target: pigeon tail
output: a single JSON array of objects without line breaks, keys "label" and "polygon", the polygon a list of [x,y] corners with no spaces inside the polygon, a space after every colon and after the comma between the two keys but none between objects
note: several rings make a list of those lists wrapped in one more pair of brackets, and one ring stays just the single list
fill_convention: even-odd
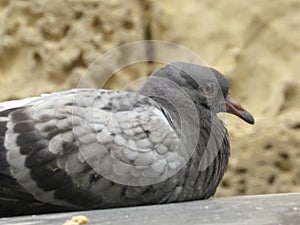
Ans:
[{"label": "pigeon tail", "polygon": [[7,123],[8,117],[7,119],[8,114],[12,111],[10,108],[9,110],[1,111],[0,114],[0,174],[8,174],[9,172],[9,164],[7,163],[6,156],[7,151],[4,145],[4,142],[5,134],[7,130]]}]

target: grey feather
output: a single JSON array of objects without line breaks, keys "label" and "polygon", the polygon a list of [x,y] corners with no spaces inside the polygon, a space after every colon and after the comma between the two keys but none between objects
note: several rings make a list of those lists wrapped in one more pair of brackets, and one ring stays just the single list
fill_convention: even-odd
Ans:
[{"label": "grey feather", "polygon": [[[175,63],[162,68],[151,76],[139,93],[89,89],[77,89],[59,92],[34,98],[0,104],[0,129],[3,134],[0,144],[0,180],[2,175],[8,176],[12,183],[10,192],[4,192],[0,189],[0,196],[16,192],[15,196],[10,198],[33,208],[38,206],[38,212],[46,212],[68,210],[89,209],[182,201],[208,198],[213,195],[224,173],[229,158],[229,145],[226,129],[216,114],[220,109],[219,103],[228,92],[229,87],[225,78],[217,72],[206,67],[182,63]],[[200,89],[207,82],[217,82],[221,88],[212,106]],[[3,185],[8,185],[6,179],[2,178]],[[22,214],[22,206],[17,213]],[[11,204],[6,198],[5,204]]]}]

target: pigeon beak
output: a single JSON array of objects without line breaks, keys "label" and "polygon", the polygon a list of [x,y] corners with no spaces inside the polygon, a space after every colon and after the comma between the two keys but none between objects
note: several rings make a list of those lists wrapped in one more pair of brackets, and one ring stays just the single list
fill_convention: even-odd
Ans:
[{"label": "pigeon beak", "polygon": [[227,113],[230,113],[235,115],[239,117],[245,121],[246,122],[250,124],[254,124],[255,122],[254,117],[247,111],[236,101],[230,96],[227,96],[225,100],[226,110]]}]

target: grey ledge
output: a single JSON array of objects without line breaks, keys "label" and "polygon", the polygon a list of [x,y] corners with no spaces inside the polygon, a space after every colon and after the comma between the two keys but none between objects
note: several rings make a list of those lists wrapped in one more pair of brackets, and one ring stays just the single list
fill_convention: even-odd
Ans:
[{"label": "grey ledge", "polygon": [[167,224],[174,225],[195,225],[199,224],[220,225],[284,225],[300,225],[300,193],[293,193],[289,194],[264,195],[218,198],[207,200],[170,204],[146,206],[109,209],[67,213],[50,214],[7,218],[0,219],[0,225],[37,225],[41,224],[54,225],[61,225],[66,221],[77,215],[85,215],[89,220],[88,225],[94,225],[98,224],[105,225],[135,225],[156,224],[163,225]]}]

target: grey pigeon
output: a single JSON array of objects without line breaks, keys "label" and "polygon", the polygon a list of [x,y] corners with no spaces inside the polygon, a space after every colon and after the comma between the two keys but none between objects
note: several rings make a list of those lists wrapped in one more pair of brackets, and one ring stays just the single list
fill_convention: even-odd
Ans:
[{"label": "grey pigeon", "polygon": [[254,118],[229,96],[229,83],[223,75],[214,69],[208,67],[180,62],[176,62],[163,67],[151,75],[139,92],[116,91],[97,89],[74,89],[27,99],[7,102],[0,104],[0,216],[8,216],[78,210],[87,210],[103,208],[166,203],[193,200],[206,199],[214,195],[225,171],[230,153],[230,147],[226,128],[218,116],[219,111],[234,114],[250,124],[254,124]]}]

